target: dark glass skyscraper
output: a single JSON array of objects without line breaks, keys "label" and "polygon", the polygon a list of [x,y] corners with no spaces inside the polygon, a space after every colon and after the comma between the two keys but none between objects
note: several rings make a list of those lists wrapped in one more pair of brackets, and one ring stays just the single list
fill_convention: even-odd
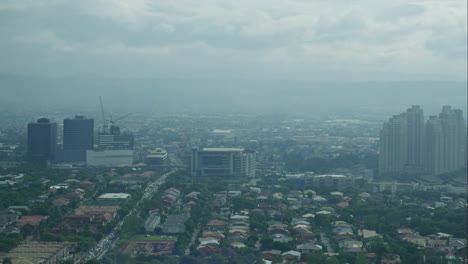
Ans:
[{"label": "dark glass skyscraper", "polygon": [[57,123],[52,123],[46,118],[41,118],[37,120],[37,122],[28,124],[28,136],[27,149],[28,161],[33,164],[40,166],[46,166],[48,161],[54,160],[56,154],[57,146]]},{"label": "dark glass skyscraper", "polygon": [[65,119],[64,120],[63,150],[79,149],[83,150],[93,149],[94,141],[94,119],[88,119],[82,116],[77,116],[73,119],[69,118]]},{"label": "dark glass skyscraper", "polygon": [[75,116],[75,118],[68,118],[63,121],[64,126],[63,137],[63,147],[64,161],[69,162],[82,162],[86,161],[86,150],[92,150],[94,145],[94,119],[88,119],[82,116]]}]

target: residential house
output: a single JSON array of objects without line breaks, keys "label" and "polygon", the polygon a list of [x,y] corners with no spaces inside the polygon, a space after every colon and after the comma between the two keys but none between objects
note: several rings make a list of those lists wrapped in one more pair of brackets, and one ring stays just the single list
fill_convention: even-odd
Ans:
[{"label": "residential house", "polygon": [[295,261],[300,260],[301,256],[301,252],[291,250],[283,253],[282,252],[283,260],[286,262],[291,261]]},{"label": "residential house", "polygon": [[363,252],[363,244],[361,241],[350,239],[346,239],[339,242],[339,246],[342,250],[344,252],[350,252],[354,253]]},{"label": "residential house", "polygon": [[390,255],[385,257],[381,260],[381,264],[400,264],[401,262],[400,256],[398,255]]},{"label": "residential house", "polygon": [[47,216],[35,215],[32,215],[28,216],[24,216],[17,220],[16,223],[17,223],[16,226],[20,228],[26,225],[37,226],[43,221],[47,219],[49,217]]},{"label": "residential house", "polygon": [[448,244],[448,246],[456,251],[460,249],[468,247],[467,246],[467,241],[466,239],[456,238],[450,238]]},{"label": "residential house", "polygon": [[206,225],[206,229],[211,231],[220,232],[224,232],[224,231],[226,224],[225,222],[220,220],[214,219],[212,220],[210,220]]},{"label": "residential house", "polygon": [[322,251],[322,246],[312,243],[304,243],[306,244],[301,244],[296,246],[297,251],[299,251],[303,254],[306,254],[313,251]]},{"label": "residential house", "polygon": [[448,241],[443,239],[427,239],[426,242],[426,247],[431,248],[438,249],[445,248],[447,245]]},{"label": "residential house", "polygon": [[280,257],[281,257],[281,251],[279,250],[267,250],[269,251],[264,251],[262,252],[263,258],[264,259],[272,261]]}]

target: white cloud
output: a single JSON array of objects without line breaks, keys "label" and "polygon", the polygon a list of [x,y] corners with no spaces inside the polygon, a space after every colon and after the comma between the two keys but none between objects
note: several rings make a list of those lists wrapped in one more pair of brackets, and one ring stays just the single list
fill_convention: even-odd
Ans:
[{"label": "white cloud", "polygon": [[[202,0],[166,1],[144,0],[123,1],[115,0],[88,0],[68,2],[56,1],[7,1],[0,3],[0,12],[7,15],[0,19],[0,31],[5,37],[0,40],[1,52],[19,65],[28,63],[21,55],[21,49],[38,50],[36,60],[48,61],[47,56],[58,57],[63,64],[77,56],[89,56],[87,62],[92,65],[76,65],[76,69],[86,69],[105,60],[132,66],[128,74],[139,74],[152,67],[156,69],[169,65],[177,71],[177,75],[190,75],[193,68],[204,69],[207,77],[225,70],[227,75],[245,76],[255,76],[255,70],[268,71],[267,76],[275,76],[285,72],[305,72],[310,68],[317,71],[370,72],[401,72],[406,76],[466,80],[467,1],[450,0],[378,1],[369,0],[349,1],[342,0],[320,1],[241,0],[237,1]],[[111,65],[95,71],[104,70],[103,74],[112,75],[113,69]],[[60,72],[60,64],[47,64],[53,72]],[[138,59],[143,62],[145,70],[139,69]],[[0,70],[7,66],[0,63]],[[84,63],[76,60],[70,63]]]}]

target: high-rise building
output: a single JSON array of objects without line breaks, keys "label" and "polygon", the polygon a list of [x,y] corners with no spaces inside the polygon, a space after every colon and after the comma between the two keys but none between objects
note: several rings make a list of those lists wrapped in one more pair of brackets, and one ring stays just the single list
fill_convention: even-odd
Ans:
[{"label": "high-rise building", "polygon": [[57,146],[57,124],[51,122],[46,118],[40,118],[36,122],[28,124],[27,147],[27,153],[28,161],[33,164],[40,166],[46,166],[48,161],[54,160],[56,154]]},{"label": "high-rise building", "polygon": [[435,174],[439,174],[456,171],[466,166],[466,161],[467,131],[465,122],[463,115],[462,110],[458,109],[453,109],[449,106],[444,106],[438,117],[436,116],[431,116],[426,124],[425,155],[425,165],[428,173]]},{"label": "high-rise building", "polygon": [[384,123],[383,128],[380,134],[380,145],[379,168],[381,174],[398,174],[405,173],[410,174],[423,173],[438,174],[452,172],[466,167],[467,143],[467,135],[466,124],[461,110],[457,109],[453,109],[449,106],[444,106],[439,116],[431,116],[424,126],[423,110],[418,106],[414,106],[405,112],[399,115],[394,116]]},{"label": "high-rise building", "polygon": [[405,132],[406,124],[406,118],[404,114],[394,116],[384,123],[383,128],[380,133],[379,149],[380,153],[379,158],[379,170],[380,174],[397,173],[403,172],[406,160],[406,155],[409,153],[405,150],[405,146],[407,146],[407,136]]},{"label": "high-rise building", "polygon": [[424,118],[423,109],[418,106],[413,106],[406,111],[406,117],[407,121],[406,123],[407,145],[406,149],[407,153],[407,159],[405,165],[407,171],[417,171],[421,168],[424,163],[423,153],[424,135]]},{"label": "high-rise building", "polygon": [[70,118],[64,119],[63,125],[64,125],[63,145],[63,149],[67,150],[70,149],[86,150],[93,149],[94,141],[94,120],[86,118],[82,116],[76,116],[72,119]]},{"label": "high-rise building", "polygon": [[192,149],[190,165],[191,171],[191,175],[197,177],[221,177],[228,178],[251,177],[255,177],[255,172],[256,168],[255,163],[255,152],[245,150],[242,148],[204,148],[200,150],[195,148],[196,149]]},{"label": "high-rise building", "polygon": [[424,157],[425,169],[427,173],[435,174],[440,170],[435,168],[439,168],[438,162],[439,158],[441,145],[442,141],[441,140],[441,127],[437,116],[430,116],[426,123],[425,128],[425,138],[424,149],[425,153]]},{"label": "high-rise building", "polygon": [[82,116],[76,116],[74,119],[70,118],[64,119],[63,123],[64,127],[63,134],[63,151],[60,153],[63,157],[63,161],[68,162],[86,162],[86,150],[92,150],[94,146],[94,119],[88,119]]},{"label": "high-rise building", "polygon": [[380,173],[384,174],[393,173],[418,173],[422,171],[422,167],[424,163],[423,153],[424,135],[424,119],[423,110],[418,106],[413,106],[405,112],[399,115],[395,115],[386,122],[384,124],[380,134],[380,154],[379,165]]}]

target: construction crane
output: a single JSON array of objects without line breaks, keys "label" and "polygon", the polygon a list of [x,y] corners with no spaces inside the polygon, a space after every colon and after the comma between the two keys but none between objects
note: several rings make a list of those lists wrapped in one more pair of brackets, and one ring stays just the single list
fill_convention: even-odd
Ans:
[{"label": "construction crane", "polygon": [[110,128],[109,130],[110,134],[116,135],[120,135],[120,128],[119,126],[115,124],[115,122],[124,118],[132,114],[130,113],[113,120],[112,115],[110,118],[110,124],[111,122]]},{"label": "construction crane", "polygon": [[105,118],[104,109],[101,96],[99,96],[100,105],[102,118],[103,126],[103,131],[104,129],[103,133],[106,133],[107,131],[108,125]]},{"label": "construction crane", "polygon": [[110,121],[111,125],[114,125],[116,121],[122,120],[123,119],[131,115],[133,113],[129,113],[123,116],[119,117],[118,118],[113,120],[112,117],[112,115]]}]

